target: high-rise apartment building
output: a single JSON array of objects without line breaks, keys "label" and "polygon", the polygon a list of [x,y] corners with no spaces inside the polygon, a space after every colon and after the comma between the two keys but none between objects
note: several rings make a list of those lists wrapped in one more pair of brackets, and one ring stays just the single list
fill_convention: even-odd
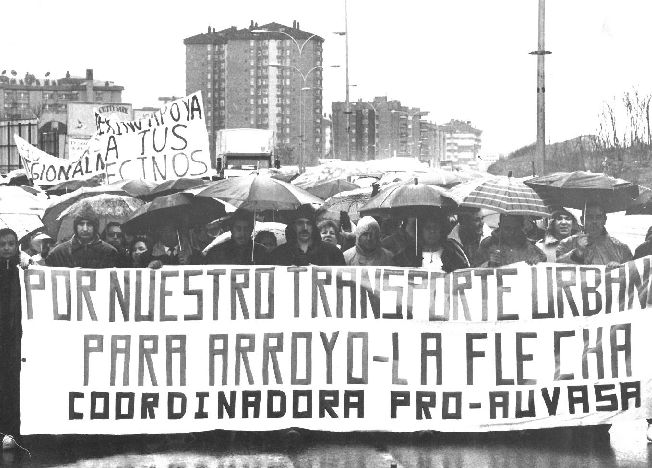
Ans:
[{"label": "high-rise apartment building", "polygon": [[298,22],[294,21],[292,27],[276,23],[271,23],[260,26],[252,21],[248,28],[238,29],[234,26],[217,32],[212,27],[205,33],[193,36],[183,40],[186,47],[186,93],[202,90],[212,157],[215,157],[215,135],[217,130],[227,128],[261,128],[275,131],[277,143],[291,146],[296,154],[303,155],[303,165],[315,164],[323,148],[322,123],[322,38],[312,33],[301,30]]},{"label": "high-rise apartment building", "polygon": [[442,126],[446,135],[446,162],[455,164],[457,163],[466,164],[475,162],[479,154],[481,146],[481,137],[482,131],[473,127],[470,121],[452,120]]}]

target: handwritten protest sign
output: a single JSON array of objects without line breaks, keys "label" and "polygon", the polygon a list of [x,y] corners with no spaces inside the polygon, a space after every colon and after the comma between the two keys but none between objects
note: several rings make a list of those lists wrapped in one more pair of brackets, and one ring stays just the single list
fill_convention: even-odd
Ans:
[{"label": "handwritten protest sign", "polygon": [[603,267],[542,264],[531,267],[467,270],[445,274],[418,269],[346,267],[187,267],[152,270],[30,269],[23,273],[23,365],[21,375],[22,433],[173,433],[218,429],[269,430],[291,427],[335,431],[370,430],[395,431],[493,431],[596,424],[652,416],[652,370],[648,360],[652,351],[650,257],[607,271]]},{"label": "handwritten protest sign", "polygon": [[63,159],[52,156],[30,144],[17,135],[13,136],[26,173],[35,185],[53,185],[70,180],[86,179],[105,171],[105,165],[100,155],[87,151],[74,155],[74,159]]},{"label": "handwritten protest sign", "polygon": [[201,177],[211,174],[211,162],[201,92],[196,92],[186,97],[167,104],[149,118],[132,121],[119,121],[105,118],[96,113],[96,127],[99,140],[98,150],[106,164],[107,183],[125,179],[141,179],[157,182],[184,177]]}]

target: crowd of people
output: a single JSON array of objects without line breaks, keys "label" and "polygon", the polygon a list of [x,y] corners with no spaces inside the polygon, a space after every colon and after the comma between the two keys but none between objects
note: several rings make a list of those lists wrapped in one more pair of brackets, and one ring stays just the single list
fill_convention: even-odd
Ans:
[{"label": "crowd of people", "polygon": [[74,221],[74,233],[71,238],[56,245],[53,239],[45,233],[36,233],[23,251],[16,246],[22,265],[34,264],[55,267],[109,268],[159,268],[165,265],[267,265],[379,266],[419,267],[434,271],[449,272],[464,268],[499,267],[520,262],[531,264],[543,262],[604,265],[611,268],[630,260],[652,253],[652,227],[646,237],[646,241],[632,254],[628,246],[608,234],[605,228],[607,214],[599,204],[589,204],[579,221],[569,210],[559,207],[548,220],[546,230],[539,227],[541,221],[518,215],[500,215],[498,226],[491,231],[485,223],[480,209],[461,207],[453,214],[436,207],[417,216],[408,216],[399,219],[364,216],[347,231],[334,219],[318,219],[318,212],[310,205],[301,206],[289,216],[283,243],[272,231],[260,230],[254,233],[255,220],[253,213],[238,210],[223,220],[221,226],[228,234],[222,242],[214,243],[203,226],[189,227],[172,224],[159,226],[150,233],[129,233],[117,222],[109,222],[101,233],[98,217],[90,210],[80,213]]},{"label": "crowd of people", "polygon": [[285,242],[281,243],[273,232],[262,230],[254,234],[254,213],[238,210],[222,222],[223,230],[231,235],[222,242],[214,243],[203,226],[163,225],[148,233],[127,233],[119,223],[108,223],[101,233],[99,218],[91,211],[81,212],[74,221],[74,233],[71,238],[58,244],[48,234],[38,233],[21,245],[15,232],[9,229],[0,229],[0,318],[5,326],[0,327],[0,375],[9,377],[0,380],[0,431],[12,434],[19,433],[19,391],[21,316],[18,267],[27,268],[31,265],[43,265],[47,267],[116,268],[160,268],[166,265],[213,265],[376,266],[419,267],[434,271],[449,272],[465,268],[486,267],[494,268],[521,262],[532,264],[543,262],[604,265],[609,268],[652,253],[652,227],[645,242],[632,254],[628,246],[609,235],[605,228],[607,214],[601,205],[589,204],[578,221],[569,210],[561,208],[554,211],[545,230],[536,221],[524,216],[501,215],[498,226],[491,231],[485,223],[480,209],[460,207],[454,214],[436,208],[416,216],[377,218],[365,216],[347,230],[331,218],[318,221],[317,213],[311,205],[303,205],[286,219]]}]

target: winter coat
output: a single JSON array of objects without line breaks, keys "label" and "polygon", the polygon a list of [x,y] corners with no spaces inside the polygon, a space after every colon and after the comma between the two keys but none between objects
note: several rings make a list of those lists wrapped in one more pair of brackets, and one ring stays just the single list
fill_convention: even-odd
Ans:
[{"label": "winter coat", "polygon": [[[442,262],[442,270],[447,273],[468,267],[468,264],[463,250],[459,244],[446,238],[442,244],[441,260]],[[395,266],[414,268],[422,267],[423,263],[423,252],[421,247],[415,248],[413,243],[393,257]]]},{"label": "winter coat", "polygon": [[20,258],[17,256],[9,260],[0,260],[0,412],[0,432],[15,436],[19,434],[20,426],[20,380],[22,327],[21,322],[21,293],[18,266]]},{"label": "winter coat", "polygon": [[113,268],[118,266],[119,260],[117,251],[114,247],[97,237],[88,244],[81,243],[75,234],[70,240],[58,245],[52,249],[46,260],[46,265],[52,267],[65,267],[72,268],[76,267],[87,268]]},{"label": "winter coat", "polygon": [[380,246],[372,252],[363,252],[357,245],[345,251],[343,255],[346,265],[351,266],[394,266],[394,262],[393,257],[390,251]]},{"label": "winter coat", "polygon": [[259,244],[254,244],[253,256],[254,258],[252,262],[252,242],[250,241],[243,245],[238,245],[232,238],[219,245],[209,250],[202,262],[208,265],[264,265],[269,264],[268,255],[264,247]]}]

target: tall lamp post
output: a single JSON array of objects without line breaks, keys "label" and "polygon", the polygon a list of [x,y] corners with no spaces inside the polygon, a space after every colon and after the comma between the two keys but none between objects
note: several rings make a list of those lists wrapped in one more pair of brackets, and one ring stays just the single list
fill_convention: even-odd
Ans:
[{"label": "tall lamp post", "polygon": [[303,91],[313,89],[310,87],[306,87],[307,80],[312,72],[318,69],[323,69],[322,65],[313,67],[304,73],[297,67],[292,65],[270,64],[269,67],[278,68],[287,68],[292,69],[299,73],[299,74],[302,79],[302,86],[300,87],[299,112],[299,126],[300,130],[299,141],[300,146],[299,167],[299,171],[303,173],[304,167],[304,146],[303,142],[304,138],[303,105]]}]

